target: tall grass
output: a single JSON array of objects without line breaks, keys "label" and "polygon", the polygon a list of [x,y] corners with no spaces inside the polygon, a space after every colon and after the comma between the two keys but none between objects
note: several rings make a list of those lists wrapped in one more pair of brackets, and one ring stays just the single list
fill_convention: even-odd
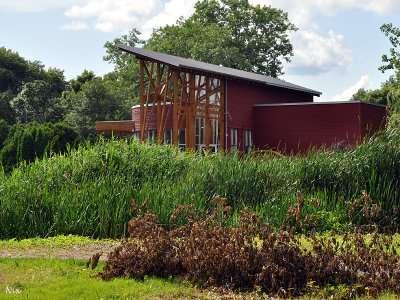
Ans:
[{"label": "tall grass", "polygon": [[27,164],[22,164],[8,175],[0,171],[0,238],[12,238],[41,237],[62,234],[74,234],[97,237],[120,237],[126,229],[126,224],[130,217],[130,199],[140,202],[149,199],[148,209],[158,214],[161,223],[167,224],[170,215],[177,204],[193,204],[206,212],[214,209],[213,196],[226,197],[229,204],[237,211],[247,206],[261,214],[272,226],[279,227],[289,207],[296,200],[296,191],[301,190],[304,196],[318,198],[321,204],[321,210],[335,216],[338,221],[344,213],[344,208],[339,199],[352,200],[360,197],[362,190],[366,190],[374,200],[383,202],[387,212],[400,202],[400,131],[392,130],[384,133],[379,137],[367,141],[354,149],[339,152],[319,151],[310,153],[305,157],[293,157],[282,159],[266,157],[241,157],[237,154],[204,156],[194,153],[184,153],[172,147],[111,140],[101,140],[93,145],[88,144],[61,155],[55,155]]}]

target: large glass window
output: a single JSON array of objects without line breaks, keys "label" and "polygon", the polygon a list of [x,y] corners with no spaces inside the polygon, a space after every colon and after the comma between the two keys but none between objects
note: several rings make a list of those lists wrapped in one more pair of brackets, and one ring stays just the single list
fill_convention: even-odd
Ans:
[{"label": "large glass window", "polygon": [[205,119],[203,118],[196,118],[195,121],[195,148],[196,150],[205,149],[206,145],[205,136]]},{"label": "large glass window", "polygon": [[157,140],[157,130],[149,130],[147,131],[148,137],[148,141],[153,141],[153,142]]},{"label": "large glass window", "polygon": [[231,149],[236,151],[237,149],[238,151],[238,128],[231,128],[230,132],[231,148]]},{"label": "large glass window", "polygon": [[164,143],[168,145],[172,145],[172,130],[173,129],[169,128],[165,130],[164,139]]},{"label": "large glass window", "polygon": [[214,152],[218,152],[220,149],[220,132],[219,121],[215,119],[213,119],[212,121],[211,119],[212,133],[211,131],[212,136],[211,141],[209,146],[212,151]]},{"label": "large glass window", "polygon": [[245,153],[249,153],[251,151],[253,142],[252,137],[252,130],[244,130],[244,149]]},{"label": "large glass window", "polygon": [[183,150],[187,149],[186,148],[186,129],[185,128],[181,129],[181,130],[178,142],[178,147]]},{"label": "large glass window", "polygon": [[140,133],[142,132],[138,131],[135,131],[133,135],[135,140],[140,141]]}]

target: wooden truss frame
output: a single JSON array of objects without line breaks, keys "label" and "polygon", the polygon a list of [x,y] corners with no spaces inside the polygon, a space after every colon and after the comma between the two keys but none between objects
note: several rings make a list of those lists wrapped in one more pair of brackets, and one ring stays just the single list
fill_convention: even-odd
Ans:
[{"label": "wooden truss frame", "polygon": [[195,118],[201,118],[205,119],[205,143],[206,149],[209,149],[212,138],[213,127],[212,126],[212,120],[219,122],[219,137],[220,149],[225,150],[224,85],[224,79],[212,77],[205,74],[197,74],[190,71],[181,70],[158,62],[145,60],[140,58],[140,133],[141,141],[145,141],[153,115],[156,114],[157,118],[157,141],[160,145],[163,141],[168,119],[172,117],[173,126],[172,131],[172,141],[173,145],[177,146],[182,128],[186,128],[186,149],[195,149]]}]

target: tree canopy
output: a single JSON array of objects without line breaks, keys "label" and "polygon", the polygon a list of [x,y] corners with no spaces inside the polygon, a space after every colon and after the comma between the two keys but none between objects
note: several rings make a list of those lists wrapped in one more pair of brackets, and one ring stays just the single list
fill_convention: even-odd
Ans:
[{"label": "tree canopy", "polygon": [[175,25],[168,25],[155,30],[145,46],[149,49],[175,55],[243,70],[250,71],[275,77],[283,74],[282,67],[282,61],[290,61],[290,57],[293,53],[293,47],[288,38],[288,34],[298,29],[289,21],[287,13],[270,6],[251,5],[248,0],[203,0],[196,3],[194,14],[187,19],[180,18]]},{"label": "tree canopy", "polygon": [[392,45],[389,55],[385,54],[382,55],[382,61],[384,64],[378,68],[378,69],[384,73],[387,71],[394,71],[394,75],[391,75],[387,81],[383,82],[380,89],[370,90],[361,89],[357,91],[357,93],[352,96],[351,100],[357,100],[385,105],[397,112],[400,112],[400,29],[394,26],[391,24],[383,24],[380,28],[383,33],[388,37]]}]

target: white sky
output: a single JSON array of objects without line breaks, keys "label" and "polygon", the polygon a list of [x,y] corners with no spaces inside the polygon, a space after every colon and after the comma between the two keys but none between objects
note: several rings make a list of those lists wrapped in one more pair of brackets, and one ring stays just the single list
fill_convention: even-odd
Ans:
[{"label": "white sky", "polygon": [[[84,69],[92,70],[98,75],[103,75],[114,68],[101,59],[105,55],[104,42],[110,41],[135,27],[143,33],[142,38],[147,38],[154,28],[168,24],[173,24],[179,16],[187,17],[192,13],[195,0],[29,0],[0,0],[0,45],[17,52],[26,59],[42,61],[48,67],[55,67],[65,70],[66,79],[71,79],[82,73]],[[387,79],[390,74],[381,74],[378,68],[381,64],[381,55],[389,52],[390,42],[378,28],[384,23],[393,23],[396,27],[400,27],[400,0],[250,0],[252,4],[270,5],[288,12],[290,18],[300,29],[290,37],[294,47],[294,56],[291,63],[285,65],[285,74],[279,78],[322,92],[322,97],[315,100],[348,100],[360,87],[378,89],[381,82]]]}]

